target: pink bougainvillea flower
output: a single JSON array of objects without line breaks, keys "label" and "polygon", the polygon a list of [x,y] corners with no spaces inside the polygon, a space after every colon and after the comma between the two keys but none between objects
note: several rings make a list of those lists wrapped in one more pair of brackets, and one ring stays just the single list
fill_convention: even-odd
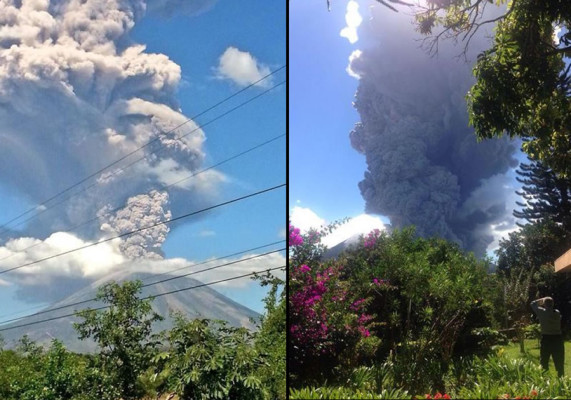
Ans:
[{"label": "pink bougainvillea flower", "polygon": [[362,298],[363,299],[359,299],[354,302],[353,303],[350,307],[351,310],[356,311],[360,308],[361,304],[366,300]]},{"label": "pink bougainvillea flower", "polygon": [[308,266],[304,264],[299,267],[299,270],[302,272],[307,272],[311,271],[311,268]]},{"label": "pink bougainvillea flower", "polygon": [[362,336],[365,337],[369,337],[370,335],[370,334],[369,330],[368,330],[362,326],[359,326],[358,329]]},{"label": "pink bougainvillea flower", "polygon": [[295,227],[291,225],[289,225],[289,246],[298,246],[303,244],[303,239],[301,235],[300,234],[300,229]]}]

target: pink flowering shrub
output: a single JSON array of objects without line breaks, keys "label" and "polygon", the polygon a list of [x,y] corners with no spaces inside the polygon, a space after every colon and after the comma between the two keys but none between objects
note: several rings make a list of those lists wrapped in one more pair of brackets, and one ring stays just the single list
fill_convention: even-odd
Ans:
[{"label": "pink flowering shrub", "polygon": [[303,239],[301,235],[300,234],[300,229],[295,227],[290,224],[289,227],[289,246],[299,246],[303,244]]},{"label": "pink flowering shrub", "polygon": [[364,247],[368,249],[374,247],[377,241],[380,237],[382,232],[378,229],[374,229],[376,230],[371,231],[368,235],[364,237],[364,241],[363,243]]},{"label": "pink flowering shrub", "polygon": [[288,355],[290,362],[290,370],[300,373],[306,370],[310,373],[323,369],[314,366],[341,357],[347,358],[347,350],[355,354],[355,348],[359,346],[359,342],[371,336],[371,326],[374,316],[367,313],[366,308],[368,300],[364,298],[355,298],[355,294],[351,294],[347,283],[339,278],[343,268],[336,265],[317,264],[314,268],[304,264],[300,266],[290,266],[289,292],[290,310],[289,340],[290,348]]},{"label": "pink flowering shrub", "polygon": [[[290,241],[289,300],[289,332],[288,351],[289,369],[294,375],[302,375],[307,382],[313,374],[332,371],[322,368],[323,363],[336,364],[354,359],[374,346],[367,346],[359,342],[378,340],[371,337],[371,328],[374,317],[366,312],[368,300],[351,291],[348,282],[342,278],[343,267],[336,264],[323,263],[306,256],[319,254],[319,241],[324,233],[310,230],[309,234],[301,235],[302,245],[291,245],[300,241]],[[296,230],[290,226],[290,234]],[[307,260],[310,262],[300,263],[295,262]]]}]

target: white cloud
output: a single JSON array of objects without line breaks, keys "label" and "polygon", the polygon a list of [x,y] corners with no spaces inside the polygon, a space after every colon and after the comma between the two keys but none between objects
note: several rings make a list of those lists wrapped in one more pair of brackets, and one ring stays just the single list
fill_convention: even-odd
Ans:
[{"label": "white cloud", "polygon": [[360,79],[360,75],[354,71],[351,67],[353,61],[361,56],[362,52],[362,51],[358,49],[353,51],[349,57],[349,62],[347,67],[346,68],[346,72],[352,77],[357,78],[355,79]]},{"label": "white cloud", "polygon": [[[50,284],[51,277],[64,276],[83,278],[94,278],[102,276],[110,272],[113,268],[128,260],[120,251],[121,239],[116,239],[86,249],[50,259],[33,265],[12,271],[13,280],[23,285],[33,285]],[[0,266],[2,270],[16,267],[93,243],[81,239],[69,233],[63,232],[58,232],[51,235],[43,241],[38,239],[28,237],[9,240],[4,246],[0,247]]]},{"label": "white cloud", "polygon": [[312,228],[316,228],[317,229],[326,223],[324,219],[321,218],[310,209],[302,207],[297,206],[293,208],[293,209],[290,215],[290,221],[294,226],[298,228],[304,233],[308,231]]},{"label": "white cloud", "polygon": [[279,231],[278,236],[280,238],[281,238],[285,239],[286,237],[286,228],[283,228]]},{"label": "white cloud", "polygon": [[[270,73],[269,67],[260,63],[248,52],[242,51],[234,47],[228,47],[221,56],[219,60],[219,64],[217,70],[218,77],[222,79],[229,79],[241,86],[246,86],[254,83]],[[272,78],[268,78],[256,84],[258,86],[269,86]]]},{"label": "white cloud", "polygon": [[327,236],[321,242],[329,247],[332,247],[339,243],[355,235],[366,234],[376,229],[382,230],[386,229],[385,225],[379,217],[366,214],[362,214],[352,218],[346,223],[342,225]]},{"label": "white cloud", "polygon": [[[60,299],[87,285],[115,274],[123,275],[134,272],[143,272],[153,274],[165,273],[175,270],[171,275],[176,276],[235,261],[244,260],[260,253],[247,254],[237,258],[220,259],[207,262],[192,261],[181,258],[161,259],[130,259],[121,252],[121,239],[114,240],[12,271],[8,281],[0,280],[0,286],[16,284],[24,299],[31,302],[38,301],[52,302]],[[22,238],[9,240],[4,246],[0,247],[0,270],[8,269],[91,244],[69,233],[58,232],[43,240],[32,238]],[[207,283],[259,271],[285,266],[286,262],[285,255],[279,252],[191,275],[195,279]],[[251,279],[243,278],[215,284],[211,287],[223,286],[227,288],[244,288],[252,283]],[[281,278],[285,278],[284,272],[277,270],[272,273]],[[68,283],[73,283],[74,288],[66,287]],[[167,278],[166,274],[156,280]]]},{"label": "white cloud", "polygon": [[347,26],[342,29],[340,33],[340,36],[347,38],[351,44],[353,44],[358,41],[357,29],[360,25],[362,21],[362,18],[359,12],[359,6],[357,2],[358,1],[350,0],[347,5],[347,9],[345,17],[346,22]]},{"label": "white cloud", "polygon": [[208,237],[215,236],[216,234],[216,232],[212,230],[204,230],[198,233],[200,234],[197,234],[201,237]]},{"label": "white cloud", "polygon": [[[378,217],[366,214],[361,214],[350,219],[347,223],[343,224],[331,233],[322,239],[322,243],[330,247],[334,246],[339,243],[355,235],[366,234],[376,229],[385,230],[386,227],[382,220]],[[294,207],[290,217],[291,224],[300,229],[303,234],[311,228],[317,228],[328,223],[309,208]]]}]

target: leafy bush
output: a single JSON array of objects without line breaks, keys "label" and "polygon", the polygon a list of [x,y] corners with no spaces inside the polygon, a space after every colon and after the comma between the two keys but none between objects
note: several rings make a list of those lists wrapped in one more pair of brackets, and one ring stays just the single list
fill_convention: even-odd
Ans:
[{"label": "leafy bush", "polygon": [[411,399],[411,395],[406,390],[398,389],[385,389],[379,393],[376,393],[359,390],[354,390],[342,387],[321,387],[317,388],[311,387],[313,388],[291,389],[289,398],[293,400],[300,399]]},{"label": "leafy bush", "polygon": [[541,328],[540,324],[530,324],[524,329],[525,333],[525,337],[529,339],[535,339],[539,340],[541,337]]},{"label": "leafy bush", "polygon": [[[444,390],[443,378],[455,354],[456,344],[475,329],[488,326],[492,323],[490,294],[493,290],[492,279],[487,273],[488,262],[476,260],[472,254],[465,254],[454,244],[438,239],[423,239],[416,237],[413,229],[405,229],[391,233],[374,231],[361,239],[360,245],[342,254],[335,261],[319,262],[310,257],[301,257],[295,245],[290,252],[290,348],[288,352],[291,383],[295,388],[328,381],[342,384],[348,372],[358,366],[384,362],[388,359],[394,363],[395,384],[412,392],[421,392],[431,389]],[[303,254],[313,254],[309,248],[317,239],[302,234]],[[492,346],[492,337],[485,337],[480,346]],[[295,264],[301,260],[311,260],[313,264]]]},{"label": "leafy bush", "polygon": [[[334,376],[335,372],[351,370],[352,367],[372,356],[378,347],[379,339],[370,335],[372,315],[365,311],[369,300],[351,288],[348,281],[341,279],[343,267],[335,263],[315,263],[310,266],[306,264],[296,265],[290,263],[289,283],[289,302],[290,306],[288,354],[290,377],[294,382],[320,382]],[[301,256],[297,248],[302,246],[297,244],[291,252],[294,260],[306,260],[303,255],[314,252],[308,247],[301,249]],[[310,234],[301,236],[304,246],[308,246],[315,241],[311,231]],[[336,368],[322,368],[325,364]],[[301,243],[300,239],[293,243]]]},{"label": "leafy bush", "polygon": [[246,328],[227,327],[225,322],[200,319],[188,321],[178,314],[174,327],[168,334],[170,351],[159,353],[154,360],[161,374],[166,377],[165,382],[167,388],[175,393],[182,399],[267,399],[267,393],[257,372],[259,366],[265,364],[265,358],[257,352],[252,343],[252,336]]}]

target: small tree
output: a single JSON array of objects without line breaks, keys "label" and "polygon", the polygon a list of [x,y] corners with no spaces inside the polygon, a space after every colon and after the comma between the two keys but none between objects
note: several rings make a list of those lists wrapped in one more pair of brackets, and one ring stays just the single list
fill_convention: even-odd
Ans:
[{"label": "small tree", "polygon": [[84,320],[74,325],[80,339],[93,338],[99,346],[100,352],[93,366],[94,374],[92,378],[97,382],[94,386],[99,391],[96,395],[101,399],[115,400],[119,397],[126,399],[137,399],[141,397],[142,389],[138,379],[141,373],[149,367],[158,342],[151,335],[153,322],[163,319],[151,310],[151,299],[143,300],[138,298],[142,285],[141,281],[128,281],[120,285],[114,282],[108,283],[100,288],[96,298],[110,307],[105,311],[89,309],[83,310],[76,314]]},{"label": "small tree", "polygon": [[262,354],[267,355],[267,364],[260,367],[258,374],[261,377],[263,385],[268,388],[271,399],[285,399],[286,393],[286,299],[283,280],[272,276],[268,273],[264,276],[255,277],[260,280],[262,286],[270,285],[270,289],[264,300],[265,306],[265,314],[261,318],[259,329],[255,337],[255,347]]},{"label": "small tree", "polygon": [[253,399],[268,399],[267,393],[256,373],[260,366],[266,363],[264,358],[257,352],[252,343],[252,336],[246,328],[227,327],[225,322],[197,319],[189,322],[180,315],[175,315],[175,325],[169,333],[170,351],[158,354],[155,361],[162,377],[166,379],[166,386],[177,394],[180,399]]}]

